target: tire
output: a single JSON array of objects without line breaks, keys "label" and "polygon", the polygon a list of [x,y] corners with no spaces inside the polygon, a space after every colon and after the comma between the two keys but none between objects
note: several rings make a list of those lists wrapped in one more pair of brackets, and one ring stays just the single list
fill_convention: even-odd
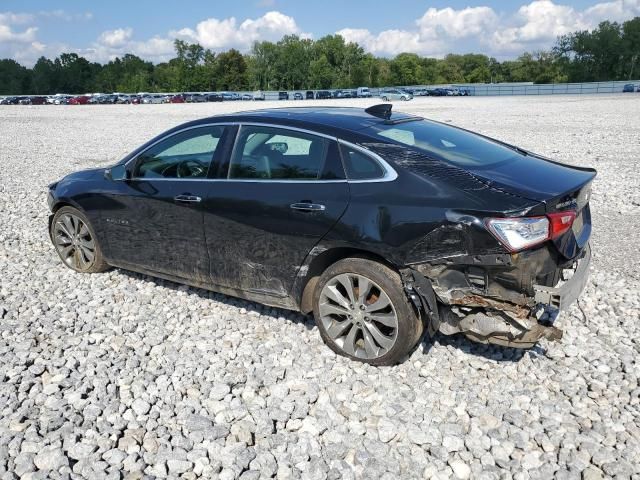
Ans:
[{"label": "tire", "polygon": [[69,206],[64,206],[56,212],[51,223],[50,236],[59,257],[66,266],[79,273],[98,273],[106,270],[110,267],[105,261],[98,241],[95,232],[85,214],[76,208]]},{"label": "tire", "polygon": [[389,101],[387,97],[385,96],[386,97],[382,97],[382,99],[384,102],[388,102]]},{"label": "tire", "polygon": [[[357,361],[380,366],[393,365],[403,360],[414,348],[422,336],[423,325],[406,296],[399,274],[383,264],[362,258],[348,258],[339,261],[327,268],[320,277],[314,293],[313,302],[314,318],[323,340],[335,353]],[[360,296],[361,281],[368,287],[363,302]],[[350,283],[353,295],[348,295],[347,287]]]}]

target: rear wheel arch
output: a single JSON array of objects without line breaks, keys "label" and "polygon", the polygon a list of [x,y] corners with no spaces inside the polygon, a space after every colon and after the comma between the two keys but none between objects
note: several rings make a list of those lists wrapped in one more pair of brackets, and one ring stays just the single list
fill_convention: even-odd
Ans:
[{"label": "rear wheel arch", "polygon": [[361,258],[377,262],[386,266],[397,272],[399,271],[398,267],[387,260],[382,256],[376,253],[366,250],[347,247],[337,247],[325,251],[314,258],[309,265],[301,290],[300,303],[300,311],[305,314],[311,313],[313,309],[313,297],[318,280],[324,271],[332,265],[341,260],[348,258]]}]

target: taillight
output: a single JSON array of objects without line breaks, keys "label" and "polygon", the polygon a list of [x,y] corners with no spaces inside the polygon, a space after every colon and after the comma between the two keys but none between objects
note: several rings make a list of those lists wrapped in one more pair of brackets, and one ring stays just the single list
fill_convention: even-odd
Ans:
[{"label": "taillight", "polygon": [[576,218],[576,212],[572,210],[565,211],[553,213],[548,214],[547,216],[550,220],[550,238],[556,238],[564,233],[569,230],[572,226]]},{"label": "taillight", "polygon": [[545,216],[510,218],[490,218],[485,220],[486,227],[493,236],[511,252],[517,252],[534,246],[561,235],[570,229],[576,217],[576,211],[563,211],[549,214]]},{"label": "taillight", "polygon": [[488,229],[494,236],[501,243],[511,252],[516,252],[533,246],[546,241],[549,237],[549,220],[545,217],[524,217],[520,218],[492,218],[486,220],[486,225]]}]

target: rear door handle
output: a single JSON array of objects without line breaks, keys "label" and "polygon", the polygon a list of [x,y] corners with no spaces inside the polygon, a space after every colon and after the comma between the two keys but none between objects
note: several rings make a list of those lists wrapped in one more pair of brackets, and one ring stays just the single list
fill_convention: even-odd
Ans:
[{"label": "rear door handle", "polygon": [[201,197],[189,195],[179,195],[173,198],[175,202],[184,203],[197,203],[201,202]]},{"label": "rear door handle", "polygon": [[312,212],[321,211],[325,211],[325,205],[303,202],[298,203],[294,203],[290,205],[290,208],[296,210]]}]

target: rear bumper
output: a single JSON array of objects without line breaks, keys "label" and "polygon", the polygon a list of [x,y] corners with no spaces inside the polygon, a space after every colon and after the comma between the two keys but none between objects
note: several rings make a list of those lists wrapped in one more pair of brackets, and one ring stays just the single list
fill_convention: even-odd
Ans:
[{"label": "rear bumper", "polygon": [[572,277],[561,285],[556,287],[550,287],[538,285],[534,285],[535,296],[534,299],[539,304],[543,304],[560,311],[565,310],[576,301],[584,289],[589,277],[589,270],[591,259],[591,252],[590,245],[587,244],[583,256],[578,262],[576,269]]},{"label": "rear bumper", "polygon": [[[581,253],[581,258],[570,267],[565,268],[561,273],[572,274],[570,279],[558,281],[554,287],[532,283],[530,293],[506,288],[486,288],[482,291],[471,284],[460,285],[452,281],[445,283],[447,276],[442,273],[436,277],[427,276],[439,303],[438,311],[439,331],[446,334],[462,333],[474,341],[528,349],[541,339],[558,340],[562,338],[562,331],[554,325],[561,311],[565,310],[576,301],[584,289],[589,277],[589,269],[591,258],[591,251],[588,243]],[[535,269],[536,263],[525,262],[511,272],[529,273]],[[416,287],[419,282],[414,282],[413,293],[422,294]]]}]

